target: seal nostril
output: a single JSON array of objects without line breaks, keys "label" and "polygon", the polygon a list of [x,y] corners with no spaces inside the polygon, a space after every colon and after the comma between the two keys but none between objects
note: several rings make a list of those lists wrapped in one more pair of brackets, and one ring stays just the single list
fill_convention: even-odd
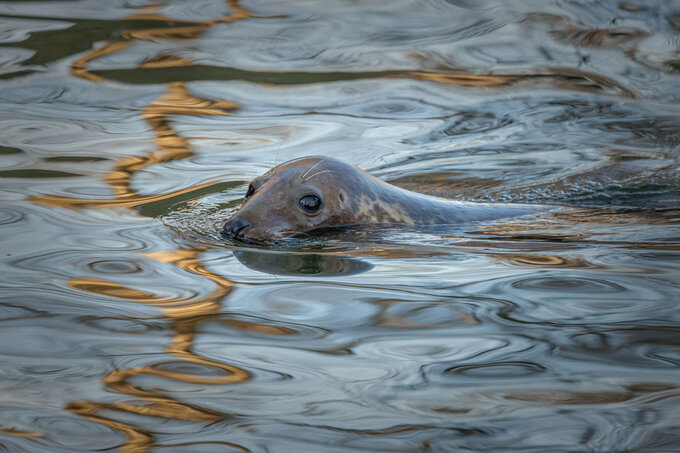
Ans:
[{"label": "seal nostril", "polygon": [[245,229],[251,226],[248,222],[241,219],[234,220],[230,219],[224,225],[223,229],[218,232],[222,235],[227,238],[235,237],[236,236]]},{"label": "seal nostril", "polygon": [[237,235],[242,231],[250,226],[250,224],[242,219],[235,219],[237,220],[229,221],[226,226],[225,224],[225,229],[229,228],[229,229],[233,235]]}]

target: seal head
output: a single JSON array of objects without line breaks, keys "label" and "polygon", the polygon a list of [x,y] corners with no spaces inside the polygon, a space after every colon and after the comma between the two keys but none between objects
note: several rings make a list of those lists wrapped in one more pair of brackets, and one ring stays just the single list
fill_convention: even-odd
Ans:
[{"label": "seal head", "polygon": [[355,223],[354,205],[350,202],[357,190],[356,184],[363,178],[357,177],[357,173],[362,171],[351,165],[335,159],[320,157],[309,157],[288,162],[251,181],[243,205],[225,224],[222,235],[246,242],[264,243],[323,227],[347,225]]}]

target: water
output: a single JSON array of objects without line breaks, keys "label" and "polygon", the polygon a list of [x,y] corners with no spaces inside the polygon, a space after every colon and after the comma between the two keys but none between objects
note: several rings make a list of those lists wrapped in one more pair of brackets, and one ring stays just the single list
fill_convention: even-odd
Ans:
[{"label": "water", "polygon": [[[0,221],[2,225],[0,331],[0,450],[15,452],[275,451],[474,451],[569,452],[680,451],[680,259],[680,3],[673,1],[453,1],[319,2],[315,1],[0,1]],[[470,201],[527,202],[560,206],[556,211],[528,217],[435,230],[363,229],[330,233],[283,248],[251,247],[223,240],[215,231],[237,209],[250,179],[287,160],[311,154],[341,157],[402,188]]]}]

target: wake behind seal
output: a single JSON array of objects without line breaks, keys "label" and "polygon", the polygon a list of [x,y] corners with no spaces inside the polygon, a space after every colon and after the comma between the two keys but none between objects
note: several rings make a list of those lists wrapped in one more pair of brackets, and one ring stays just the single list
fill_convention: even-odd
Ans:
[{"label": "wake behind seal", "polygon": [[535,205],[474,203],[450,200],[409,191],[385,182],[352,165],[334,158],[316,156],[297,159],[279,165],[250,183],[242,206],[225,224],[220,233],[226,237],[249,243],[267,244],[288,237],[318,229],[358,225],[382,224],[422,226],[429,225],[447,225],[497,219],[534,213],[546,207]]}]

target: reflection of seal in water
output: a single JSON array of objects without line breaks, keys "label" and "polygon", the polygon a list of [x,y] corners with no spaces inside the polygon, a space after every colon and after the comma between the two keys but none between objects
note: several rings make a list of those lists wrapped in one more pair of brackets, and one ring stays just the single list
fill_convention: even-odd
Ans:
[{"label": "reflection of seal in water", "polygon": [[240,262],[252,269],[262,272],[280,275],[328,276],[333,275],[353,275],[371,270],[373,265],[355,258],[350,258],[326,254],[304,254],[282,253],[271,253],[259,250],[235,250],[234,254]]},{"label": "reflection of seal in water", "polygon": [[225,236],[247,242],[264,243],[320,228],[367,224],[443,225],[495,219],[531,213],[543,208],[538,206],[505,204],[486,204],[459,202],[407,191],[375,178],[357,167],[332,158],[320,157],[309,157],[291,161],[278,166],[251,182],[241,209],[227,221],[221,233]]}]

